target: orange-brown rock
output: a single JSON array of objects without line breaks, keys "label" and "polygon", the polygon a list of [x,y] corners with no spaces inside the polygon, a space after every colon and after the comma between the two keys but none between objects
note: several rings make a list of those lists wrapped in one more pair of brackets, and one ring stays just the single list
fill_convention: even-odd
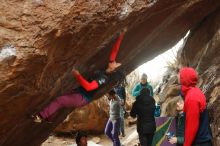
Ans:
[{"label": "orange-brown rock", "polygon": [[109,102],[106,98],[102,98],[89,104],[88,106],[78,109],[74,110],[71,114],[69,114],[62,124],[59,125],[54,131],[59,133],[62,132],[66,133],[67,132],[74,132],[79,130],[86,131],[92,133],[103,133],[108,119],[108,114],[109,108],[108,102]]},{"label": "orange-brown rock", "polygon": [[[76,132],[80,130],[95,134],[103,134],[107,121],[109,117],[109,99],[108,101],[106,96],[105,96],[89,104],[89,105],[79,109],[75,109],[72,113],[70,113],[67,117],[54,131],[56,133],[63,133]],[[133,101],[129,94],[127,94],[127,97],[125,107],[126,111],[130,111]],[[127,114],[125,118],[128,116]]]},{"label": "orange-brown rock", "polygon": [[[70,72],[73,66],[79,69],[83,75],[88,76],[95,70],[104,68],[108,61],[108,55],[117,32],[127,25],[129,29],[123,41],[117,60],[122,63],[127,74],[133,70],[139,65],[171,47],[184,36],[188,30],[199,27],[200,22],[205,20],[210,17],[210,14],[215,14],[220,5],[219,0],[168,0],[164,1],[144,0],[106,0],[102,1],[96,0],[87,1],[83,0],[34,0],[30,1],[14,0],[3,0],[0,6],[0,45],[1,49],[0,58],[0,120],[0,145],[7,146],[36,146],[41,144],[58,124],[61,123],[73,109],[64,109],[59,112],[55,118],[52,124],[35,124],[29,119],[29,115],[40,110],[54,98],[70,90],[78,85],[73,78]],[[96,94],[96,98],[100,97],[115,84],[114,78],[111,83],[103,88]]]}]

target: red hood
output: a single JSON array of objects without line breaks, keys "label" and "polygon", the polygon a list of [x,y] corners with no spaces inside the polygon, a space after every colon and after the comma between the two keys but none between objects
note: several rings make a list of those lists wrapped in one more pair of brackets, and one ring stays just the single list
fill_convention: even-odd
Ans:
[{"label": "red hood", "polygon": [[197,83],[198,79],[198,77],[196,71],[192,68],[184,67],[186,68],[182,68],[180,71],[180,80],[181,86],[182,84],[181,90],[184,95],[186,95],[187,91],[191,88],[189,87],[195,87]]},{"label": "red hood", "polygon": [[192,91],[191,94],[195,95],[190,97],[197,98],[196,100],[197,100],[199,104],[200,112],[203,112],[206,107],[206,99],[204,95],[200,89],[196,87],[195,87],[197,83],[198,79],[198,77],[196,71],[192,68],[182,68],[180,71],[180,80],[182,87],[181,85],[181,90],[184,96],[185,96],[185,100],[187,100],[187,93],[190,89]]}]

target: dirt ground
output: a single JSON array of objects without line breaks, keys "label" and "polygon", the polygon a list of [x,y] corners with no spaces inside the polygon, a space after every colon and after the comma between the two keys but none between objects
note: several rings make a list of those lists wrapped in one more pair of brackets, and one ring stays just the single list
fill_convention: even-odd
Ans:
[{"label": "dirt ground", "polygon": [[[61,137],[57,137],[57,136],[52,135],[40,146],[76,146],[74,138]],[[126,132],[126,136],[124,137],[120,137],[120,139],[121,143],[125,146],[133,146],[138,143],[138,135],[136,131],[136,126],[134,125],[130,127],[126,127],[125,132]],[[88,146],[111,146],[112,144],[111,142],[105,134],[97,136],[92,136],[92,135],[88,137]]]}]

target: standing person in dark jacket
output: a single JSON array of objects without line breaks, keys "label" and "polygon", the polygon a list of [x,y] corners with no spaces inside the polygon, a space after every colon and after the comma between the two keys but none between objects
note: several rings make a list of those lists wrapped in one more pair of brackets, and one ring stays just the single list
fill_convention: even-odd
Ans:
[{"label": "standing person in dark jacket", "polygon": [[137,131],[139,135],[139,138],[141,146],[151,146],[155,130],[156,130],[156,126],[154,114],[155,108],[155,101],[153,97],[151,96],[150,95],[150,90],[147,88],[143,88],[140,93],[140,94],[136,99],[132,107],[130,115],[134,118],[137,116]]},{"label": "standing person in dark jacket", "polygon": [[209,122],[208,113],[206,105],[206,98],[202,91],[197,87],[196,86],[198,79],[198,77],[196,71],[192,68],[182,68],[180,71],[180,75],[181,91],[185,99],[184,100],[184,111],[186,115],[185,132],[185,137],[184,146],[212,146],[212,144],[211,139],[212,139]]},{"label": "standing person in dark jacket", "polygon": [[184,102],[182,98],[183,97],[178,97],[176,101],[176,111],[178,112],[176,118],[176,126],[177,124],[176,131],[176,136],[170,138],[169,141],[172,144],[177,144],[177,146],[183,146],[184,141],[184,137],[185,123],[185,113],[183,111],[184,106]]},{"label": "standing person in dark jacket", "polygon": [[121,31],[120,35],[112,48],[111,53],[109,58],[109,62],[108,66],[106,70],[97,74],[95,78],[91,81],[90,82],[85,79],[79,72],[79,71],[74,68],[72,69],[72,73],[80,84],[81,86],[75,89],[74,90],[73,92],[60,96],[56,98],[37,114],[32,116],[34,122],[40,123],[44,120],[48,121],[52,115],[58,111],[60,109],[64,107],[69,108],[76,108],[84,106],[88,104],[93,100],[93,96],[98,89],[109,82],[110,74],[112,74],[121,64],[116,62],[116,57],[119,50],[119,48],[127,28],[126,28]]}]

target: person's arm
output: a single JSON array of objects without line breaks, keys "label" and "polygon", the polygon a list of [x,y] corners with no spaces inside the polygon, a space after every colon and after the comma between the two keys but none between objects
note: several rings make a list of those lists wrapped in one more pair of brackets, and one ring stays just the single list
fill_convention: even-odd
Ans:
[{"label": "person's arm", "polygon": [[120,34],[120,35],[117,39],[111,50],[109,61],[112,62],[116,61],[115,60],[120,47],[120,45],[124,36],[125,32],[126,31],[122,31]]},{"label": "person's arm", "polygon": [[177,144],[184,144],[184,137],[177,137]]},{"label": "person's arm", "polygon": [[124,99],[119,99],[120,101],[120,105],[123,106],[124,106],[125,102],[124,104]]},{"label": "person's arm", "polygon": [[[184,105],[185,107],[184,106],[186,116],[185,131],[184,146],[191,146],[194,140],[199,127],[199,122],[200,116],[199,105],[198,101],[189,99],[190,100],[185,101]],[[189,94],[188,96],[190,96]]]},{"label": "person's arm", "polygon": [[150,91],[152,98],[154,95],[154,94],[152,86],[150,84]]},{"label": "person's arm", "polygon": [[87,90],[85,91],[91,91],[97,89],[99,86],[97,81],[95,80],[94,80],[91,82],[89,82],[85,79],[84,78],[79,72],[78,70],[74,69],[73,68],[72,72],[75,77],[83,88]]},{"label": "person's arm", "polygon": [[136,101],[135,101],[132,106],[132,108],[130,114],[131,117],[135,118],[137,113],[136,105]]},{"label": "person's arm", "polygon": [[124,101],[124,106],[126,102],[126,94],[125,87],[122,87],[122,94]]},{"label": "person's arm", "polygon": [[180,134],[181,132],[181,135],[178,135],[177,140],[177,144],[182,144],[180,145],[184,144],[184,138],[185,124],[185,114],[182,114],[182,116],[181,114],[179,118],[177,118],[178,122],[178,126],[179,128],[178,129]]},{"label": "person's arm", "polygon": [[140,89],[138,88],[140,88],[139,85],[140,84],[137,84],[132,91],[132,96],[136,97],[140,95]]}]

